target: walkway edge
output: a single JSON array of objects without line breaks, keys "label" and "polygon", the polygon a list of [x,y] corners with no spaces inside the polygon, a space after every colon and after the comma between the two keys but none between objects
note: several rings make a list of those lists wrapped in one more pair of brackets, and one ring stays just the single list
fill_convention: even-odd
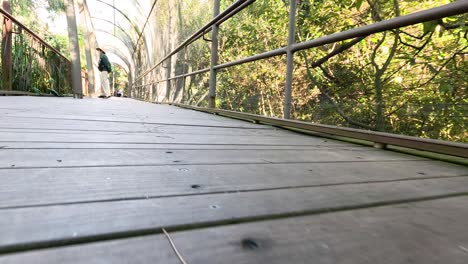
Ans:
[{"label": "walkway edge", "polygon": [[239,119],[286,128],[294,128],[337,136],[341,136],[351,138],[373,142],[376,144],[391,145],[420,150],[443,154],[465,158],[468,158],[468,144],[440,140],[428,139],[373,131],[319,124],[301,121],[283,119],[263,116],[226,110],[199,107],[181,104],[171,104],[179,107],[199,111],[210,113],[233,118]]}]

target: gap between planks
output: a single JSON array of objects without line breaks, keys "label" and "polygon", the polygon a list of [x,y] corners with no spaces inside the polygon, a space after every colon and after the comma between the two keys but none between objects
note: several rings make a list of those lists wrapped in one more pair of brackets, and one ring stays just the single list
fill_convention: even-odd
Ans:
[{"label": "gap between planks", "polygon": [[137,196],[131,197],[119,198],[105,199],[57,203],[48,203],[12,206],[6,206],[0,207],[0,211],[5,210],[16,209],[33,208],[51,206],[63,206],[70,205],[87,204],[109,202],[131,201],[146,200],[165,198],[190,197],[191,196],[203,196],[221,194],[243,193],[262,192],[266,191],[285,190],[303,189],[338,186],[349,186],[371,184],[413,181],[437,179],[447,179],[468,177],[468,175],[457,175],[455,176],[436,176],[422,177],[404,178],[388,180],[361,181],[342,183],[316,184],[308,185],[286,186],[280,187],[262,188],[242,190],[229,190],[217,191],[180,194],[156,195]]},{"label": "gap between planks", "polygon": [[[208,228],[266,221],[284,219],[294,217],[308,216],[329,213],[374,208],[404,204],[431,201],[450,198],[468,196],[468,192],[448,194],[414,198],[395,200],[372,202],[357,205],[343,206],[331,208],[325,208],[301,211],[302,212],[288,212],[268,215],[252,216],[236,219],[229,219],[196,223],[176,225],[163,228],[169,232],[176,232],[189,231],[204,228]],[[70,238],[19,244],[17,244],[0,248],[0,255],[16,253],[53,248],[63,247],[119,239],[123,239],[141,236],[145,236],[163,234],[161,227],[149,228],[137,230],[130,230],[111,233]]]}]

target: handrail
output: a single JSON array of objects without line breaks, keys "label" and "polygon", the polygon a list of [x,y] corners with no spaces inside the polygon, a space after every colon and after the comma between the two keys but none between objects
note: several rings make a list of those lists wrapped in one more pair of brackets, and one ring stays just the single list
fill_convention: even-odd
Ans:
[{"label": "handrail", "polygon": [[208,23],[188,38],[171,52],[149,69],[135,79],[134,83],[141,79],[164,62],[165,61],[184,48],[203,36],[208,29],[215,25],[225,21],[239,12],[249,5],[257,0],[238,0],[224,11],[220,14],[214,18]]},{"label": "handrail", "polygon": [[159,83],[167,81],[174,80],[179,78],[191,76],[200,74],[205,73],[210,71],[210,69],[208,68],[204,68],[206,69],[199,70],[184,74],[179,75],[166,79],[156,81],[145,84],[134,86],[132,87],[136,88],[143,87]]},{"label": "handrail", "polygon": [[[293,52],[312,48],[359,37],[364,37],[372,34],[379,33],[384,31],[396,29],[407,26],[439,19],[449,16],[462,14],[468,12],[468,1],[458,1],[456,2],[407,15],[356,28],[341,32],[336,33],[305,42],[295,44],[290,47]],[[233,61],[213,66],[215,70],[221,70],[226,68],[273,57],[287,54],[288,46],[280,48]],[[134,87],[142,87],[153,84],[166,81],[206,72],[209,71],[209,68],[205,68],[192,73],[184,74],[155,82],[141,85]],[[175,53],[172,52],[162,60],[154,67],[150,69],[152,70]],[[135,82],[139,80],[136,78]]]},{"label": "handrail", "polygon": [[375,131],[341,127],[294,120],[289,120],[246,113],[219,109],[199,107],[176,103],[172,105],[188,109],[216,114],[228,117],[245,120],[253,121],[259,123],[282,127],[299,129],[333,135],[369,141],[376,143],[398,146],[426,151],[460,157],[464,158],[468,158],[468,144],[431,139],[420,138],[416,137],[388,133]]},{"label": "handrail", "polygon": [[[178,75],[159,78],[148,80],[147,84],[139,80],[183,48],[191,44],[197,38],[202,36],[196,34],[205,34],[210,30],[209,26],[216,26],[230,18],[225,16],[225,14],[232,16],[255,1],[239,1],[233,5],[221,14],[217,16],[209,23],[199,30],[156,64],[137,78],[133,84],[135,88],[143,87],[164,82],[168,82],[180,78],[210,72],[209,104],[211,108],[216,99],[216,89],[212,89],[212,84],[216,79],[216,72],[230,67],[273,57],[287,55],[288,60],[286,81],[285,86],[284,107],[283,111],[285,119],[274,119],[280,123],[290,118],[291,102],[291,91],[292,83],[288,81],[288,75],[292,74],[294,54],[299,51],[319,47],[325,45],[347,40],[359,40],[374,34],[431,21],[436,21],[446,17],[463,14],[468,12],[468,0],[461,0],[457,1],[437,7],[416,12],[408,15],[400,16],[372,24],[361,26],[345,31],[335,33],[314,39],[298,43],[294,43],[294,41],[288,41],[288,45],[275,49],[251,56],[218,64],[212,61],[209,68],[198,69],[195,71]],[[383,139],[370,137],[372,141],[384,144],[388,144],[404,146],[419,149],[427,150],[450,155],[467,156],[467,149],[466,144],[456,143],[458,150],[445,150],[439,151],[435,145],[447,145],[443,141],[431,142],[432,146],[426,146],[425,140],[415,142],[409,141],[403,136],[379,132],[374,132],[387,137]],[[289,11],[290,12],[288,37],[294,36],[296,21],[295,16],[296,8],[295,1],[291,1]],[[244,119],[247,114],[217,109],[204,109],[204,111],[233,116],[238,116],[240,113]],[[368,131],[353,129],[349,130],[340,128],[336,131],[343,131],[352,132],[358,135],[354,138],[366,139],[369,135]],[[272,120],[266,117],[251,115],[259,122],[269,122]],[[323,132],[326,126],[314,124],[315,128],[319,127]],[[302,126],[306,126],[307,122],[293,121]],[[323,133],[337,134],[330,130]],[[216,48],[216,44],[212,43],[212,50]],[[215,22],[219,17],[224,17]],[[235,8],[232,6],[239,4]],[[422,146],[417,146],[420,142]],[[373,131],[369,133],[374,135]]]},{"label": "handrail", "polygon": [[40,42],[55,53],[64,59],[68,62],[71,63],[71,61],[67,58],[59,51],[55,48],[49,44],[36,34],[19,21],[10,14],[4,10],[5,9],[0,8],[0,13],[12,21],[19,26],[29,34],[35,39]]}]

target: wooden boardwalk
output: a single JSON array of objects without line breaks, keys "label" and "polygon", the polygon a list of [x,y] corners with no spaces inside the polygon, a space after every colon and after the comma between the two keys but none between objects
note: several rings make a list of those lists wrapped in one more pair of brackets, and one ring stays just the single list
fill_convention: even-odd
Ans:
[{"label": "wooden boardwalk", "polygon": [[303,135],[263,125],[259,125],[165,105],[157,105],[126,99],[84,99],[21,97],[0,97],[0,263],[181,263],[163,230],[167,230],[176,247],[187,263],[370,263],[468,263],[468,167],[322,138]]}]

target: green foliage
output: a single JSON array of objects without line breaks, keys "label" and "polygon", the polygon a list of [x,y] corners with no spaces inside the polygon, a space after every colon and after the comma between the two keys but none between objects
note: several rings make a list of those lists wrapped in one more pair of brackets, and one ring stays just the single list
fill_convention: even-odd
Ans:
[{"label": "green foliage", "polygon": [[33,0],[10,0],[11,10],[12,8],[12,14],[14,14],[14,16],[26,17],[30,16],[35,8],[35,4],[34,4]]},{"label": "green foliage", "polygon": [[[46,46],[41,43],[23,29],[14,24],[13,45],[13,89],[17,90],[43,94],[53,94],[57,95],[71,92],[69,73],[69,69],[70,65],[60,56],[56,54]],[[37,22],[37,16],[34,11],[38,6],[39,2],[30,0],[11,0],[12,14],[20,21],[31,30],[39,35],[43,35],[45,41],[62,52],[67,51],[68,43],[68,38],[64,36],[58,36],[47,33],[47,28],[42,24]],[[57,4],[54,10],[59,11]],[[61,1],[56,0],[56,4]]]},{"label": "green foliage", "polygon": [[68,36],[64,35],[56,35],[50,34],[45,37],[45,41],[52,46],[62,53],[66,55],[69,51],[69,41]]},{"label": "green foliage", "polygon": [[[293,86],[293,117],[300,120],[439,139],[468,142],[466,130],[468,126],[468,79],[467,55],[468,49],[466,14],[372,35],[362,39],[344,41],[295,53],[295,64]],[[445,4],[451,1],[415,0],[394,1],[376,0],[343,0],[339,1],[301,0],[298,4],[296,41],[301,42],[318,38],[327,35]],[[285,62],[287,58],[283,56],[245,64],[220,71],[217,78],[217,103],[221,108],[279,117],[283,116]],[[220,27],[219,44],[219,63],[225,63],[286,46],[288,34],[288,18],[289,0],[258,0],[248,8],[227,21]],[[159,37],[156,42],[168,45],[155,47],[153,61],[157,61],[209,20],[209,6],[198,0],[186,1],[166,1],[159,2],[159,9],[165,11],[155,15]],[[166,100],[207,106],[208,74],[167,82],[163,82],[140,94],[149,95],[162,94]],[[157,71],[158,80],[208,67],[210,55],[209,42],[200,39],[181,52]],[[221,4],[221,11],[231,5],[233,1],[223,0]],[[178,99],[178,92],[183,90],[183,99]],[[148,68],[142,63],[141,70]],[[185,7],[178,11],[177,6]],[[142,57],[146,55],[140,50]]]},{"label": "green foliage", "polygon": [[[402,32],[391,32],[369,36],[344,52],[329,59],[318,66],[311,65],[349,41],[328,45],[303,52],[296,53],[293,93],[293,114],[295,118],[328,124],[370,129],[378,129],[395,133],[458,141],[468,141],[466,133],[468,108],[466,71],[466,29],[463,22],[465,16],[444,19],[447,29],[443,28],[438,20],[402,29]],[[296,41],[304,41],[371,23],[394,17],[397,11],[402,14],[408,14],[424,8],[430,8],[441,4],[433,1],[402,1],[398,7],[391,1],[300,1],[298,7]],[[223,108],[282,117],[282,108],[284,89],[285,57],[243,65],[226,71],[218,75],[218,86],[219,106]],[[223,62],[234,60],[283,46],[287,37],[287,1],[259,1],[249,9],[223,26],[220,56]],[[380,126],[378,112],[379,107],[382,113]],[[382,94],[381,98],[376,95],[379,90]]]},{"label": "green foliage", "polygon": [[36,93],[47,94],[51,93],[60,94],[71,93],[71,89],[69,79],[70,65],[61,57],[36,40],[24,31],[23,33],[14,35],[13,44],[13,90],[28,91]]},{"label": "green foliage", "polygon": [[114,87],[116,92],[117,91],[122,90],[124,93],[124,95],[127,95],[128,91],[128,81],[127,74],[124,69],[120,66],[116,64],[112,64],[113,73],[112,71],[113,77],[111,80],[111,87]]},{"label": "green foliage", "polygon": [[48,0],[49,10],[49,11],[56,12],[64,12],[65,10],[64,1],[62,0]]}]

